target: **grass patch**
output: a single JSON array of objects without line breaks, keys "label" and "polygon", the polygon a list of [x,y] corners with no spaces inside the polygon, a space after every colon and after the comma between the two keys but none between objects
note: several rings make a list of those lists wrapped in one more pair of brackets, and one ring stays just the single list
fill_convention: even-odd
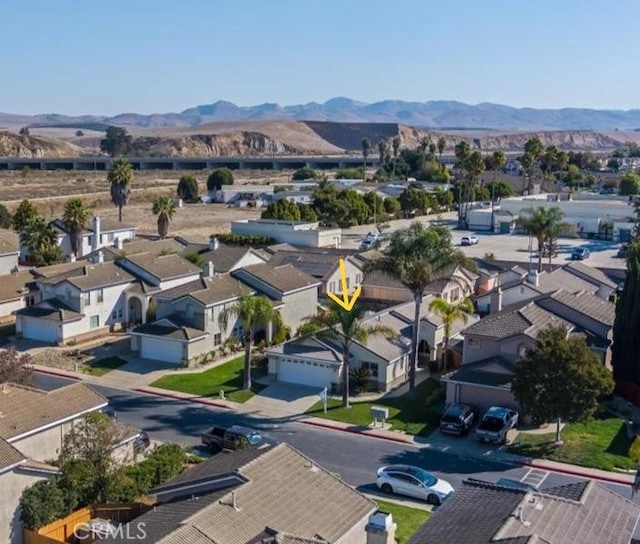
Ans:
[{"label": "grass patch", "polygon": [[224,390],[226,399],[242,404],[266,387],[254,382],[250,391],[243,391],[244,355],[233,360],[203,372],[164,376],[150,385],[154,387],[187,393],[203,397],[219,397],[220,389]]},{"label": "grass patch", "polygon": [[622,419],[606,415],[602,415],[592,420],[584,423],[566,424],[562,431],[563,446],[554,446],[555,432],[539,435],[519,434],[515,444],[509,448],[511,452],[523,455],[546,459],[610,471],[615,468],[634,469],[638,466],[627,456],[631,442],[627,437],[625,425]]},{"label": "grass patch", "polygon": [[389,417],[387,421],[393,430],[401,431],[414,435],[427,435],[437,427],[444,404],[444,396],[440,383],[432,379],[427,379],[416,386],[417,398],[412,400],[405,396],[383,399],[373,402],[352,402],[350,409],[342,408],[340,399],[329,398],[327,405],[328,411],[324,414],[322,401],[318,402],[308,410],[307,414],[317,417],[324,418],[360,426],[368,426],[372,421],[370,411],[372,406],[380,406],[389,408]]},{"label": "grass patch", "polygon": [[431,512],[424,510],[409,507],[376,499],[375,501],[381,511],[392,514],[393,520],[397,524],[396,537],[398,544],[402,544],[408,541],[426,521],[431,516]]},{"label": "grass patch", "polygon": [[98,360],[87,365],[83,368],[83,372],[95,376],[103,376],[109,372],[122,366],[128,362],[120,357],[115,356]]}]

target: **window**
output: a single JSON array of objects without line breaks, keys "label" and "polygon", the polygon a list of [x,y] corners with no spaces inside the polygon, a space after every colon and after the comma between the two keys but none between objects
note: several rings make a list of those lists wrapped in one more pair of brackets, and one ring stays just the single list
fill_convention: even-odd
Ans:
[{"label": "window", "polygon": [[335,282],[330,282],[329,285],[329,292],[335,293]]},{"label": "window", "polygon": [[369,371],[371,375],[372,376],[377,378],[379,370],[378,365],[377,363],[367,362],[363,362],[361,366],[363,368]]},{"label": "window", "polygon": [[100,289],[96,291],[97,295],[97,303],[103,303],[104,299],[104,294],[102,289]]},{"label": "window", "polygon": [[97,315],[90,317],[90,328],[93,329],[97,328],[100,326],[99,323],[99,316]]},{"label": "window", "polygon": [[122,309],[118,309],[117,315],[118,313],[118,317],[120,320],[123,316],[123,312]]},{"label": "window", "polygon": [[221,333],[218,333],[214,335],[214,345],[217,346],[221,345],[222,342],[221,337]]},{"label": "window", "polygon": [[460,296],[460,292],[459,288],[454,288],[451,293],[451,302],[454,302],[458,300]]},{"label": "window", "polygon": [[84,305],[90,305],[91,303],[91,293],[89,292],[84,292],[82,295],[83,306]]},{"label": "window", "polygon": [[469,348],[474,349],[480,349],[481,345],[480,341],[474,338],[468,337],[465,339],[465,343]]},{"label": "window", "polygon": [[346,277],[346,287],[348,291],[350,287],[350,278],[348,277]]}]

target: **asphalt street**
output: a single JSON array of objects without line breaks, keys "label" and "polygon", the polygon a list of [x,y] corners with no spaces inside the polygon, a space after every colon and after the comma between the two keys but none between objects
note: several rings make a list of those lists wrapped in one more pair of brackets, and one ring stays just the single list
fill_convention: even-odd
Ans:
[{"label": "asphalt street", "polygon": [[[314,427],[294,420],[271,420],[212,407],[105,387],[97,387],[117,412],[118,421],[130,424],[148,433],[153,440],[198,445],[200,432],[214,424],[225,426],[242,423],[259,429],[267,436],[291,445],[331,472],[339,474],[344,481],[364,491],[374,489],[376,469],[386,464],[405,463],[420,466],[433,472],[439,477],[450,482],[454,488],[459,488],[464,479],[471,478],[494,482],[503,477],[540,483],[540,489],[579,481],[575,477],[544,471],[531,471],[529,468],[476,458],[463,458],[456,455],[335,430]],[[36,386],[49,391],[74,381],[37,373]],[[631,495],[628,487],[605,483],[607,487],[627,498]],[[640,499],[637,495],[633,500],[640,505]]]}]

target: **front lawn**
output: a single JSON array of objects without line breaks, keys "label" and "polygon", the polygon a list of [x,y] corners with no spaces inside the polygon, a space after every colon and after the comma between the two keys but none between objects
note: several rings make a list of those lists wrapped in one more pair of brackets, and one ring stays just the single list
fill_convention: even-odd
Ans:
[{"label": "front lawn", "polygon": [[424,510],[409,507],[376,499],[375,501],[381,511],[392,514],[393,520],[397,524],[396,537],[398,544],[403,544],[411,538],[430,516],[431,512]]},{"label": "front lawn", "polygon": [[[546,459],[610,471],[615,468],[634,469],[638,467],[628,456],[628,452],[631,442],[627,437],[625,425],[623,420],[609,415],[602,415],[586,423],[566,424],[562,431],[563,445],[558,447],[554,446],[555,432],[539,435],[526,434],[520,433],[510,451],[526,456]],[[555,431],[555,426],[551,425],[552,430]]]},{"label": "front lawn", "polygon": [[116,356],[98,360],[89,364],[84,366],[82,370],[85,373],[95,376],[102,376],[115,369],[127,363],[127,361]]},{"label": "front lawn", "polygon": [[383,399],[373,402],[362,402],[352,401],[350,409],[341,408],[341,400],[334,398],[330,398],[327,403],[328,411],[324,414],[322,401],[318,402],[308,410],[307,414],[316,417],[324,418],[359,426],[367,426],[372,423],[371,412],[371,407],[376,406],[386,407],[390,410],[388,422],[393,430],[401,431],[414,435],[427,435],[436,428],[444,405],[444,396],[440,383],[432,379],[427,379],[417,386],[417,397],[414,401],[405,396]]},{"label": "front lawn", "polygon": [[243,390],[244,355],[233,360],[215,367],[203,372],[193,373],[184,373],[176,375],[167,375],[153,382],[150,386],[154,387],[187,393],[202,397],[219,397],[220,389],[224,390],[226,399],[239,403],[243,403],[266,387],[254,382],[250,391]]}]

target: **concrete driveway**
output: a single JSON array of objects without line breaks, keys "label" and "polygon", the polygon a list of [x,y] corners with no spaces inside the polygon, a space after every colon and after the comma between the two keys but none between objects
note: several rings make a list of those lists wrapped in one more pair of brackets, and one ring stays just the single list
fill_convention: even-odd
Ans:
[{"label": "concrete driveway", "polygon": [[267,387],[246,402],[243,406],[278,417],[284,417],[294,415],[302,414],[307,411],[310,407],[320,400],[319,394],[321,390],[320,388],[281,382],[277,382],[267,386]]}]

